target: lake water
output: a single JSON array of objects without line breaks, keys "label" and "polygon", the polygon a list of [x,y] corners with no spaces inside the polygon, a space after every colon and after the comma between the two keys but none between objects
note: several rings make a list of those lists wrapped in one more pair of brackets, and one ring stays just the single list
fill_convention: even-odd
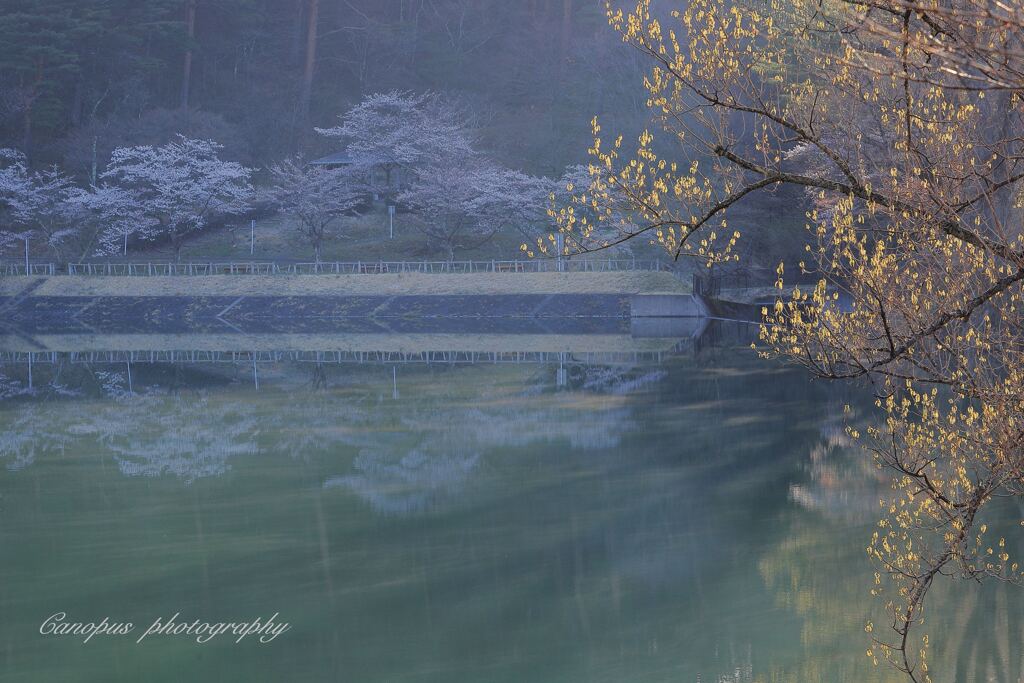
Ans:
[{"label": "lake water", "polygon": [[[863,626],[877,606],[869,596],[873,569],[864,552],[887,481],[843,436],[843,404],[852,402],[852,421],[868,420],[864,400],[757,357],[740,343],[680,351],[655,362],[616,364],[561,362],[418,364],[277,362],[241,363],[133,363],[84,362],[65,357],[34,365],[30,392],[27,366],[12,361],[0,367],[0,679],[7,681],[156,681],[551,682],[900,681],[896,671],[869,663]],[[933,597],[939,681],[1017,681],[1021,678],[1022,602],[1013,587],[953,591],[940,584]],[[187,636],[136,637],[156,620],[244,622],[275,615],[291,628],[268,644],[223,634],[202,645]],[[44,619],[61,611],[69,621],[131,621],[137,628],[131,636],[61,637],[39,634]]]}]

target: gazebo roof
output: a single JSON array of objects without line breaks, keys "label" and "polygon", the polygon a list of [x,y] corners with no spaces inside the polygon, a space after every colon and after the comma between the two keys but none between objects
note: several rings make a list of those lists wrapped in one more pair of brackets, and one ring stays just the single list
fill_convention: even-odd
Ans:
[{"label": "gazebo roof", "polygon": [[309,162],[310,165],[332,166],[333,165],[350,165],[355,162],[347,152],[343,151],[341,152],[337,152]]}]

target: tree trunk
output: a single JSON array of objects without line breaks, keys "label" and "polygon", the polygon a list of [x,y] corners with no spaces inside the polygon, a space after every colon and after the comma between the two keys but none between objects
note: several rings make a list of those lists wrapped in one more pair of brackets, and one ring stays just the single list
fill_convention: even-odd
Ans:
[{"label": "tree trunk", "polygon": [[79,257],[79,261],[83,261],[87,259],[99,233],[99,228],[94,228],[84,246]]},{"label": "tree trunk", "polygon": [[293,0],[294,7],[292,14],[293,21],[290,39],[289,56],[288,67],[297,67],[303,61],[303,43],[305,22],[304,11],[306,0]]},{"label": "tree trunk", "polygon": [[22,139],[22,148],[23,152],[27,158],[31,159],[32,131],[32,103],[29,103],[25,108],[23,124]]},{"label": "tree trunk", "polygon": [[561,24],[560,41],[560,55],[559,68],[564,75],[568,70],[568,64],[571,35],[571,23],[573,7],[572,0],[563,0],[563,15]]},{"label": "tree trunk", "polygon": [[185,0],[186,4],[186,31],[188,43],[184,57],[183,70],[183,76],[180,102],[180,106],[183,110],[187,110],[189,106],[189,99],[192,71],[193,52],[192,47],[195,34],[196,11],[199,0]]},{"label": "tree trunk", "polygon": [[79,74],[75,81],[69,115],[72,129],[80,127],[83,118],[82,114],[83,106],[83,90],[84,88],[81,74]]},{"label": "tree trunk", "polygon": [[319,0],[309,0],[307,19],[306,42],[305,58],[299,106],[300,141],[304,141],[309,120],[309,115],[312,86],[316,62],[317,38],[319,11]]},{"label": "tree trunk", "polygon": [[96,187],[98,178],[98,157],[97,152],[98,136],[94,134],[92,142],[91,158],[90,179],[92,187]]},{"label": "tree trunk", "polygon": [[180,263],[180,257],[183,244],[183,236],[173,230],[170,234],[170,239],[174,253],[175,264]]},{"label": "tree trunk", "polygon": [[23,124],[23,131],[22,150],[26,157],[31,160],[32,156],[32,146],[34,105],[40,91],[43,77],[42,62],[37,60],[36,65],[36,73],[31,87],[26,97]]}]

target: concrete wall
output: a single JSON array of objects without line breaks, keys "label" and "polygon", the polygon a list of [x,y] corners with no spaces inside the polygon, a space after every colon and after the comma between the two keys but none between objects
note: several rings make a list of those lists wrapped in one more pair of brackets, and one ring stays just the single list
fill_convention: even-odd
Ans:
[{"label": "concrete wall", "polygon": [[693,295],[661,294],[653,294],[649,295],[640,294],[630,297],[630,309],[632,318],[657,317],[697,317],[704,318],[709,317],[708,309],[699,298]]}]

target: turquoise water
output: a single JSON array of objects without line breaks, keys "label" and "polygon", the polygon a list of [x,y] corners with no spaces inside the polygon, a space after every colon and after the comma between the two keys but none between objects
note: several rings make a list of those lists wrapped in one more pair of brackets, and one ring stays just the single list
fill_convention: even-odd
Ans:
[{"label": "turquoise water", "polygon": [[[388,365],[265,363],[256,372],[247,364],[133,364],[95,363],[36,364],[30,391],[25,366],[5,364],[0,405],[0,678],[4,681],[518,681],[540,682],[897,681],[897,673],[867,661],[864,624],[877,606],[868,595],[873,568],[863,553],[886,481],[844,437],[842,405],[853,402],[852,420],[867,420],[859,398],[762,360],[740,345],[677,353],[661,362],[632,365],[556,364]],[[939,680],[1016,681],[1021,677],[1021,604],[1014,588],[955,592],[940,585],[934,596]],[[268,643],[221,634],[203,645],[186,635],[138,638],[153,622],[179,614],[178,622],[248,622],[273,616],[290,628]],[[39,633],[45,619],[58,612],[77,622],[130,621],[136,630],[128,636],[63,637]]]}]

